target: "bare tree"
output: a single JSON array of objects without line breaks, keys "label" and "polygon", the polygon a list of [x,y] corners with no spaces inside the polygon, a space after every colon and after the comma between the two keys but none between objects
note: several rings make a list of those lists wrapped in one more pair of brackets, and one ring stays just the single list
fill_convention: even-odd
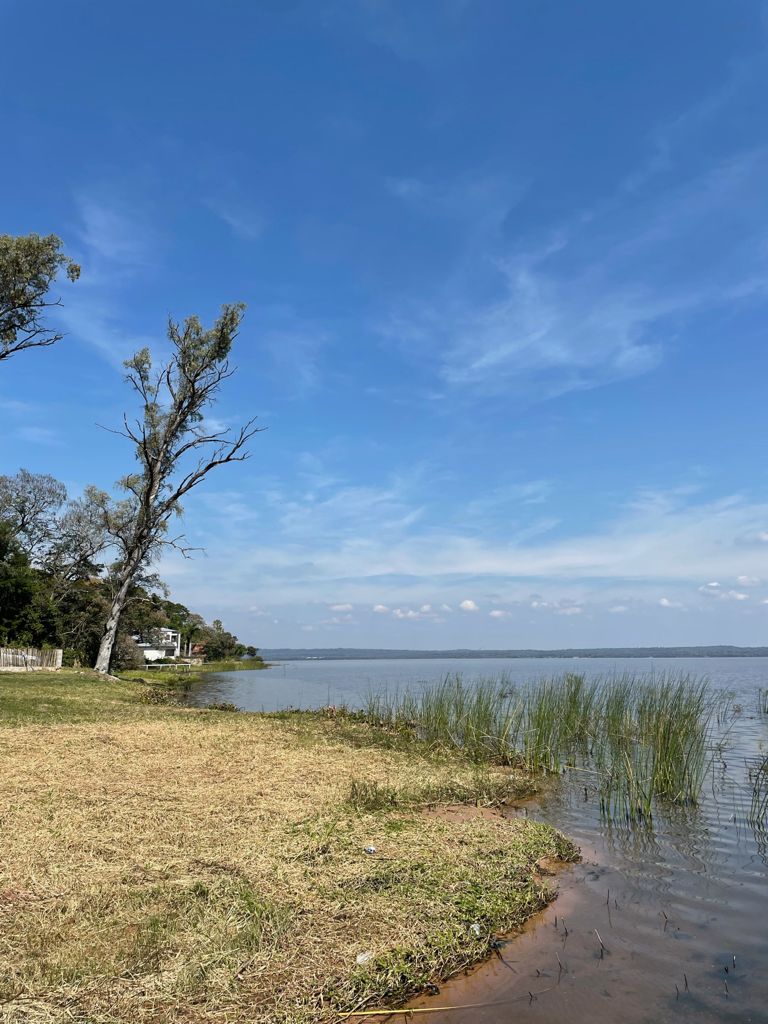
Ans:
[{"label": "bare tree", "polygon": [[80,274],[80,267],[61,251],[62,242],[56,235],[42,236],[32,234],[23,236],[0,235],[0,362],[25,349],[50,346],[64,336],[45,325],[42,318],[48,308],[60,304],[58,300],[47,297],[49,290],[59,271],[64,267],[69,281],[76,281]]},{"label": "bare tree", "polygon": [[203,413],[216,399],[222,383],[234,373],[227,360],[244,314],[243,304],[225,305],[213,327],[205,330],[196,316],[186,319],[182,325],[169,320],[168,335],[172,350],[169,360],[154,371],[149,350],[144,348],[126,363],[126,380],[140,400],[143,410],[142,418],[132,421],[124,415],[122,430],[115,431],[133,442],[140,470],[119,482],[128,497],[116,503],[101,495],[103,522],[120,555],[115,571],[115,590],[95,666],[98,671],[108,673],[119,622],[135,576],[155,557],[164,544],[189,553],[181,537],[169,537],[169,522],[181,512],[181,499],[218,466],[247,459],[246,444],[258,430],[251,419],[236,433],[207,429]]}]

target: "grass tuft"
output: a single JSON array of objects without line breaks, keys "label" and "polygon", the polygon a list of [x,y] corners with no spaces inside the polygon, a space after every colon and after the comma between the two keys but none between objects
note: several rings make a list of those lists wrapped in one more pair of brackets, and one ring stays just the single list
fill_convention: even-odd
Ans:
[{"label": "grass tuft", "polygon": [[710,725],[717,706],[705,683],[687,675],[666,674],[650,676],[619,675],[587,681],[581,674],[569,673],[561,678],[545,679],[527,686],[514,686],[505,677],[466,684],[455,674],[415,695],[370,694],[364,710],[365,720],[401,739],[408,737],[433,749],[453,750],[477,764],[515,765],[533,774],[558,772],[568,765],[596,772],[602,810],[607,816],[631,821],[650,820],[655,802],[674,804],[697,803],[712,749]]}]

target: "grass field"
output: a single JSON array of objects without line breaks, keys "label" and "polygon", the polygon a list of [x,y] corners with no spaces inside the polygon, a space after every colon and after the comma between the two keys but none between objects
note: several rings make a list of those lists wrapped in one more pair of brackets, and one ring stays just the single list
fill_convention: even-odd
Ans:
[{"label": "grass field", "polygon": [[474,812],[449,819],[422,812],[427,805],[460,798],[473,804],[514,798],[527,788],[527,778],[510,770],[479,766],[454,753],[434,754],[418,743],[382,746],[383,735],[349,716],[234,714],[141,704],[142,683],[103,681],[90,673],[0,675],[0,815],[4,846],[0,872],[0,1018],[9,1024],[210,1021],[306,1024],[340,1020],[339,1012],[373,1004],[395,1005],[407,995],[488,955],[494,934],[511,931],[551,897],[535,866],[541,857],[575,858],[575,850],[560,834],[535,821]]}]

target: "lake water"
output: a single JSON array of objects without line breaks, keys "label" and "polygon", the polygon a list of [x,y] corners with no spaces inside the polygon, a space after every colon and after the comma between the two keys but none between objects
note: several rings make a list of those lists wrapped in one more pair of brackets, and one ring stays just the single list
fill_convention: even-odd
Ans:
[{"label": "lake water", "polygon": [[620,672],[675,671],[707,676],[713,688],[726,694],[729,711],[717,728],[719,742],[698,807],[655,816],[652,830],[617,827],[602,819],[597,800],[578,773],[567,774],[533,805],[517,809],[554,824],[582,846],[583,864],[562,873],[559,899],[504,948],[502,957],[444,985],[439,995],[414,999],[413,1008],[475,1006],[427,1015],[432,1024],[499,1024],[523,1017],[535,1024],[645,1024],[672,1021],[768,1023],[768,835],[750,822],[749,765],[768,753],[768,717],[758,710],[758,690],[768,688],[768,659],[465,659],[287,662],[265,671],[211,676],[191,693],[194,704],[226,699],[248,710],[275,710],[288,707],[314,708],[330,704],[360,705],[369,690],[417,688],[459,671],[465,680],[504,674],[512,681],[525,681],[575,670],[590,677]]}]

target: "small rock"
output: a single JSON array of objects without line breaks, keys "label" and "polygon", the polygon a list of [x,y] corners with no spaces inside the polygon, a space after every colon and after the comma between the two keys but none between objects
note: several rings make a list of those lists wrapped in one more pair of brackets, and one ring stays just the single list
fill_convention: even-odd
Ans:
[{"label": "small rock", "polygon": [[366,963],[372,959],[373,954],[370,950],[365,952],[359,953],[356,957],[356,962],[358,965],[362,965]]}]

